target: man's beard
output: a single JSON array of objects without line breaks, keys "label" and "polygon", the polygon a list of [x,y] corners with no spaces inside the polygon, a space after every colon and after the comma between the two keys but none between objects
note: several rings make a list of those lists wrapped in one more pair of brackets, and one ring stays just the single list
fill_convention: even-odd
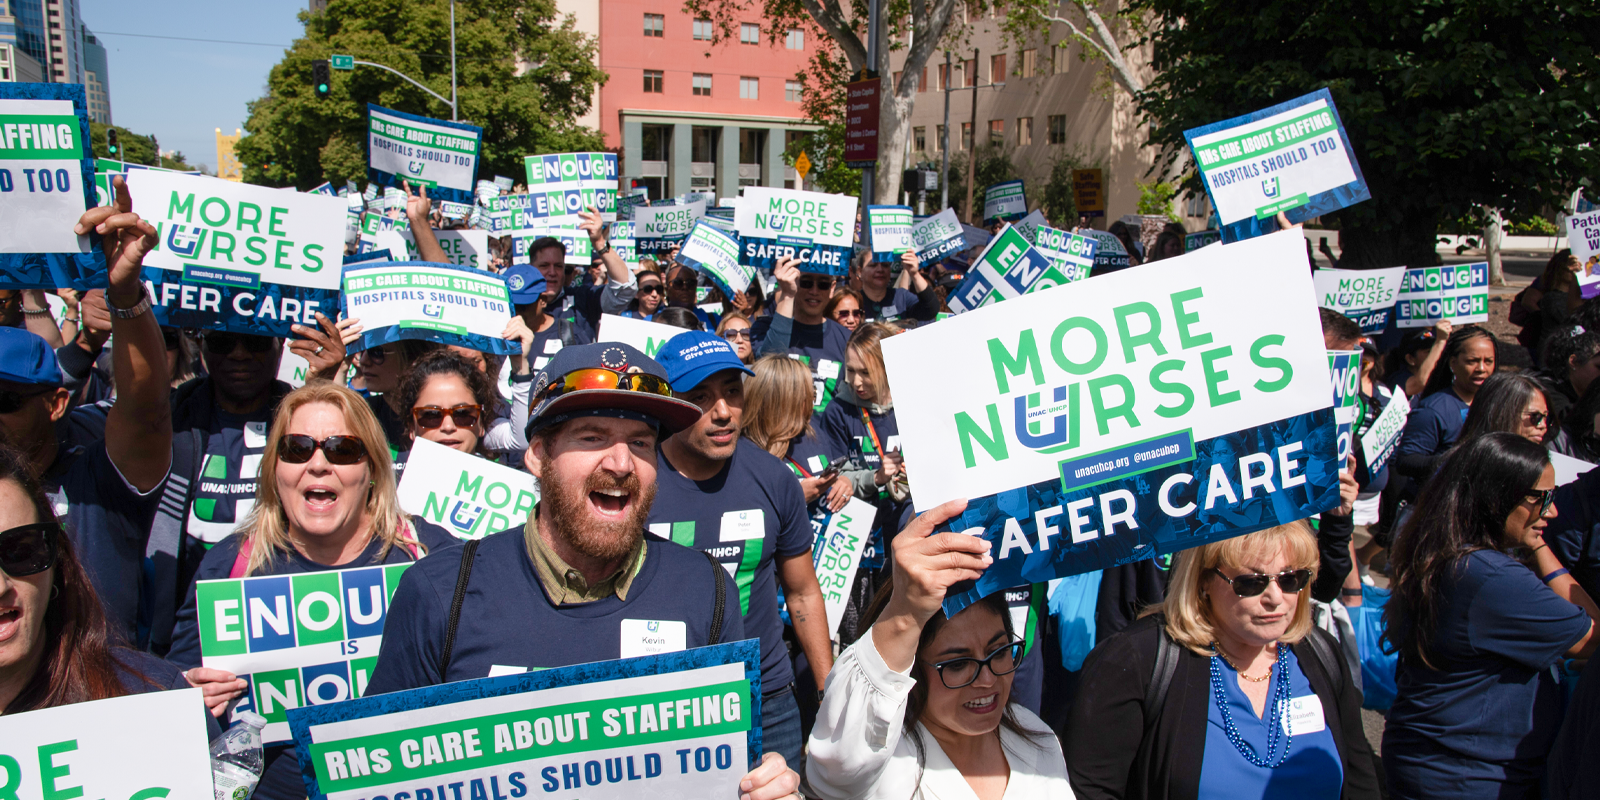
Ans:
[{"label": "man's beard", "polygon": [[[552,461],[545,461],[540,476],[541,502],[549,504],[553,513],[549,518],[555,534],[583,555],[602,561],[612,561],[631,554],[642,540],[644,527],[656,492],[655,482],[644,488],[634,472],[620,479],[600,469],[585,478],[581,485],[573,487],[562,482]],[[592,491],[619,489],[630,494],[631,506],[629,513],[619,521],[603,521],[592,518],[588,496]]]}]

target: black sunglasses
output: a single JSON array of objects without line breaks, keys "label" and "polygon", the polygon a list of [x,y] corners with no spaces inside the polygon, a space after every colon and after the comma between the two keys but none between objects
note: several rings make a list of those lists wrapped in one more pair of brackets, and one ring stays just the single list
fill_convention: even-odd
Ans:
[{"label": "black sunglasses", "polygon": [[698,281],[695,279],[675,279],[670,282],[672,288],[677,289],[698,288]]},{"label": "black sunglasses", "polygon": [[1554,497],[1555,489],[1530,489],[1525,494],[1526,498],[1538,504],[1539,508],[1539,516],[1542,517],[1548,514],[1554,503]]},{"label": "black sunglasses", "polygon": [[44,387],[28,392],[20,392],[8,390],[0,391],[0,414],[8,414],[15,413],[24,407],[28,401],[54,391],[55,387]]},{"label": "black sunglasses", "polygon": [[447,414],[451,417],[457,428],[476,428],[481,414],[481,406],[474,404],[460,404],[447,409],[439,406],[417,406],[412,409],[412,414],[417,426],[422,429],[429,430],[440,428]]},{"label": "black sunglasses", "polygon": [[1311,569],[1299,569],[1285,571],[1276,575],[1268,575],[1257,573],[1244,574],[1231,578],[1214,568],[1208,571],[1213,573],[1229,584],[1237,596],[1243,598],[1255,597],[1263,594],[1274,579],[1285,594],[1293,594],[1298,592],[1309,584],[1312,574]]},{"label": "black sunglasses", "polygon": [[55,564],[59,554],[58,536],[61,529],[56,521],[19,526],[0,532],[0,568],[10,577],[22,577],[39,573],[49,569]]},{"label": "black sunglasses", "polygon": [[308,435],[300,434],[286,434],[278,442],[277,452],[280,460],[292,464],[301,464],[309,462],[317,450],[321,449],[330,465],[351,465],[359,463],[367,457],[367,449],[362,440],[354,436],[330,436],[320,441]]},{"label": "black sunglasses", "polygon": [[642,284],[637,288],[637,295],[643,295],[663,292],[663,285],[659,283],[652,283],[650,284]]},{"label": "black sunglasses", "polygon": [[273,347],[273,337],[217,331],[204,331],[201,335],[206,351],[213,355],[229,355],[237,345],[242,344],[246,352],[253,354],[267,353]]},{"label": "black sunglasses", "polygon": [[383,346],[366,349],[362,354],[362,362],[367,365],[376,366],[384,364],[389,354]]},{"label": "black sunglasses", "polygon": [[831,278],[802,278],[797,280],[797,286],[801,289],[807,290],[820,289],[831,289],[835,281]]},{"label": "black sunglasses", "polygon": [[957,689],[965,687],[975,682],[983,667],[987,666],[995,677],[1013,673],[1021,662],[1025,642],[1013,642],[1001,647],[982,659],[964,657],[938,662],[933,665],[938,673],[943,684],[949,689]]},{"label": "black sunglasses", "polygon": [[1536,428],[1541,427],[1545,427],[1549,417],[1545,412],[1533,411],[1535,412],[1529,412],[1528,417],[1529,424]]}]

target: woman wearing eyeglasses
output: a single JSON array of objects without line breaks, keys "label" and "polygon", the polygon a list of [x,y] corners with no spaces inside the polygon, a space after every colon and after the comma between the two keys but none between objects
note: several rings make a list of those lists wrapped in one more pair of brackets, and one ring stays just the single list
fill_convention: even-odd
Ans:
[{"label": "woman wearing eyeglasses", "polygon": [[637,289],[634,298],[620,316],[631,318],[649,320],[665,305],[665,283],[660,273],[649,269],[643,269],[636,275]]},{"label": "woman wearing eyeglasses", "polygon": [[741,312],[730,312],[724,316],[716,331],[717,335],[721,336],[729,342],[733,347],[740,360],[747,365],[753,362],[753,347],[752,326],[750,320]]},{"label": "woman wearing eyeglasses", "polygon": [[862,620],[871,630],[843,652],[831,670],[810,742],[806,776],[818,796],[825,798],[880,798],[898,800],[915,797],[1073,798],[1060,743],[1038,716],[1010,701],[1013,674],[1020,660],[1023,643],[1012,629],[1003,593],[993,594],[947,618],[940,607],[951,585],[978,578],[991,562],[984,540],[955,532],[933,534],[935,527],[963,511],[964,500],[943,504],[915,520],[894,539],[894,581],[877,595]]},{"label": "woman wearing eyeglasses", "polygon": [[1317,541],[1301,521],[1182,551],[1172,567],[1167,599],[1125,630],[1100,643],[1087,658],[1062,736],[1073,787],[1079,798],[1110,799],[1193,797],[1202,800],[1329,800],[1379,797],[1379,786],[1360,716],[1362,693],[1330,636],[1313,626],[1310,589],[1318,564]]},{"label": "woman wearing eyeglasses", "polygon": [[[315,381],[288,394],[281,402],[267,436],[259,474],[256,504],[235,532],[212,548],[201,562],[195,580],[310,573],[374,565],[409,562],[457,543],[445,530],[407,515],[400,507],[389,453],[376,419],[358,394],[327,381]],[[223,670],[202,668],[195,591],[192,583],[176,624],[168,660],[186,670],[189,681],[204,691],[207,706],[220,718],[246,687],[245,681]],[[263,800],[304,798],[304,786],[292,747],[273,747],[266,751],[267,766],[254,796]]]},{"label": "woman wearing eyeglasses", "polygon": [[1409,522],[1395,537],[1391,560],[1392,596],[1386,607],[1386,639],[1399,653],[1396,698],[1388,717],[1382,748],[1391,798],[1537,798],[1546,760],[1561,723],[1564,693],[1557,674],[1563,658],[1590,658],[1597,646],[1594,625],[1600,610],[1543,541],[1547,520],[1554,516],[1554,472],[1545,449],[1515,433],[1495,432],[1465,440],[1444,457],[1434,478],[1423,489]]}]

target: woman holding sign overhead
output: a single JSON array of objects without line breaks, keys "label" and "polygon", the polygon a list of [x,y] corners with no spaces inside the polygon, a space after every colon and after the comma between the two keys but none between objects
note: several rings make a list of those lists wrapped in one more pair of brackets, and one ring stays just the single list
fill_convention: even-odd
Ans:
[{"label": "woman holding sign overhead", "polygon": [[[403,513],[396,495],[396,481],[381,428],[365,402],[356,393],[327,381],[315,381],[288,394],[280,404],[268,434],[260,469],[256,504],[235,532],[211,549],[199,566],[196,580],[301,574],[385,564],[408,563],[457,542],[443,529]],[[220,718],[247,687],[246,681],[222,670],[202,667],[201,631],[194,585],[179,613],[168,660],[187,671],[188,681],[204,690],[208,707]],[[267,766],[254,796],[263,800],[287,800],[305,797],[298,763],[289,746],[267,748]]]}]

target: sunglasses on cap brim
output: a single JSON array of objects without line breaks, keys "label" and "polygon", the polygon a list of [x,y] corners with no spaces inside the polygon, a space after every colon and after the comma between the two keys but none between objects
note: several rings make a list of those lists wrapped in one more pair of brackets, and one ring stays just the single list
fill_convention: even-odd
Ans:
[{"label": "sunglasses on cap brim", "polygon": [[653,394],[665,397],[673,397],[672,389],[665,379],[643,373],[620,373],[606,368],[587,368],[566,373],[560,380],[543,389],[535,400],[535,405],[578,391],[599,390],[629,391]]}]

